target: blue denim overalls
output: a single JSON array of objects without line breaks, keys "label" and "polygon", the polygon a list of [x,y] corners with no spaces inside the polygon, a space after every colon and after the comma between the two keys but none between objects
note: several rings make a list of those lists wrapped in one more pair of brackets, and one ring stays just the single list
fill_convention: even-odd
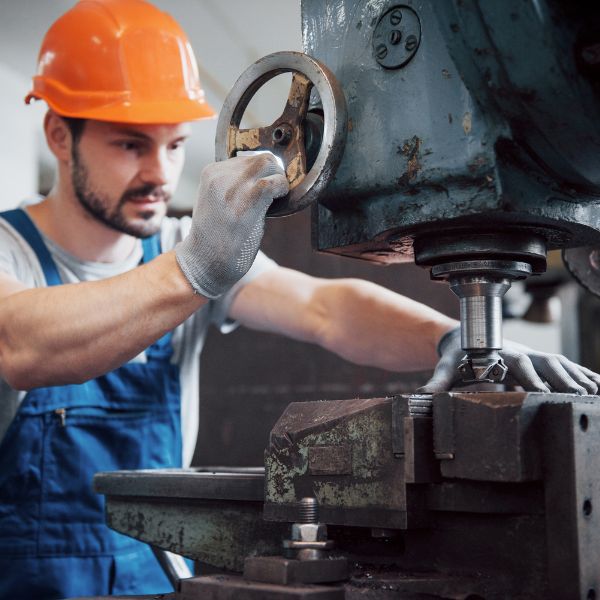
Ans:
[{"label": "blue denim overalls", "polygon": [[[99,471],[176,467],[181,466],[181,437],[179,368],[170,362],[172,348],[170,332],[146,350],[147,363],[130,363],[86,383],[33,389],[27,393],[0,446],[0,600],[48,600],[87,595],[126,594],[148,594],[173,591],[148,546],[111,530],[104,524],[104,499],[92,491],[92,476]],[[62,284],[57,268],[39,233],[25,212],[19,209],[0,213],[28,242],[38,257],[48,286]],[[158,236],[143,240],[143,261],[148,262],[160,252]]]}]

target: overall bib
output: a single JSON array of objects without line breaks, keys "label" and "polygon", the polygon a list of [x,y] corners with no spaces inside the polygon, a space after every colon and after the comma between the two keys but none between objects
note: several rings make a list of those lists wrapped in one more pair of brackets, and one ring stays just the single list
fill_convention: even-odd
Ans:
[{"label": "overall bib", "polygon": [[[173,591],[148,545],[112,531],[104,524],[104,501],[92,488],[92,477],[97,471],[181,467],[181,440],[179,368],[170,362],[172,348],[170,332],[146,350],[147,363],[130,363],[84,384],[36,388],[27,393],[0,445],[0,600],[50,600],[87,595],[128,594],[149,594]],[[62,284],[57,268],[38,231],[23,210],[0,213],[28,242],[38,257],[48,286]],[[158,236],[143,240],[144,262],[148,262],[160,253]]]}]

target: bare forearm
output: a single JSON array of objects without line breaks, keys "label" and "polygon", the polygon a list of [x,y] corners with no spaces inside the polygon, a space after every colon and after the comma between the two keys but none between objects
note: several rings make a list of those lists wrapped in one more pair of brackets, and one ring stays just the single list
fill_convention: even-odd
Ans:
[{"label": "bare forearm", "polygon": [[438,341],[443,334],[457,325],[456,321],[424,305],[369,282],[351,279],[336,281],[316,292],[315,300],[323,305],[324,325],[320,334],[320,344],[350,361],[363,365],[373,366],[393,371],[412,371],[433,368],[438,360],[436,349]]},{"label": "bare forearm", "polygon": [[174,255],[171,251],[126,274],[100,281],[18,291],[0,301],[0,374],[14,387],[21,389],[85,381],[119,366],[138,354],[154,341],[183,321],[207,300],[194,294],[189,284],[177,266]]},{"label": "bare forearm", "polygon": [[357,364],[374,366],[393,371],[411,371],[433,368],[438,360],[436,345],[443,334],[457,325],[456,321],[426,306],[367,281],[355,279],[330,280],[311,277],[294,270],[278,267],[262,275],[243,288],[232,305],[230,316],[250,328],[282,334],[298,340],[316,343]]}]

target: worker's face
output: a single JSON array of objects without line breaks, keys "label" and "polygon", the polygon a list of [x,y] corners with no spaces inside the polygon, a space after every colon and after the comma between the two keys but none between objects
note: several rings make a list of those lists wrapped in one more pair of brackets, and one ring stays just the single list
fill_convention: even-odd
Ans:
[{"label": "worker's face", "polygon": [[183,144],[189,134],[189,124],[163,125],[136,125],[91,121],[86,122],[81,138],[73,145],[72,158],[72,182],[75,194],[87,211],[107,226],[127,234],[142,238],[152,235],[158,231],[168,203],[180,177],[185,157]]}]

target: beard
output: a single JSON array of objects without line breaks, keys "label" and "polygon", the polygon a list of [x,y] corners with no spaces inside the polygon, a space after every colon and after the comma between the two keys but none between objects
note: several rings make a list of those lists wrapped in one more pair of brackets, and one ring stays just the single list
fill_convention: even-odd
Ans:
[{"label": "beard", "polygon": [[92,216],[110,228],[137,238],[148,238],[159,231],[162,218],[158,219],[156,211],[152,210],[140,211],[135,222],[125,216],[124,208],[129,200],[150,195],[167,203],[170,199],[170,195],[161,188],[149,183],[139,187],[128,190],[120,197],[116,205],[112,209],[110,199],[93,189],[89,182],[89,176],[87,168],[81,159],[76,144],[72,152],[72,165],[71,176],[74,192],[82,207]]}]

